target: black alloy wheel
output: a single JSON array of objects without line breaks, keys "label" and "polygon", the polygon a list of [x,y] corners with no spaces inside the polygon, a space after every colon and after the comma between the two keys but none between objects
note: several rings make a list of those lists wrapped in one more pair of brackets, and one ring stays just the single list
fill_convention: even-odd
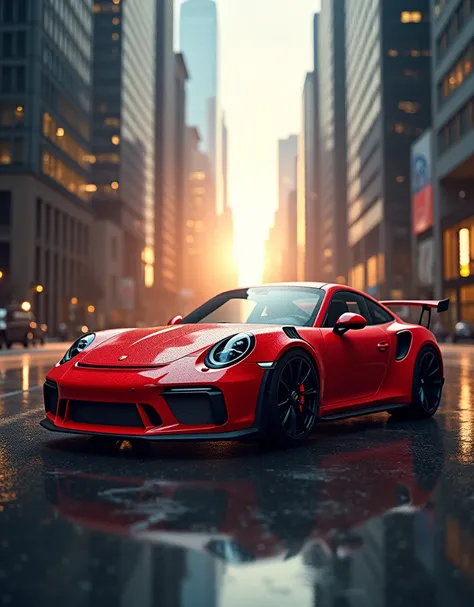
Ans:
[{"label": "black alloy wheel", "polygon": [[438,353],[432,348],[426,348],[420,355],[418,364],[418,385],[414,388],[418,390],[418,394],[414,393],[414,400],[417,400],[425,417],[430,417],[435,413],[438,408],[440,403],[443,385],[443,380],[442,365]]},{"label": "black alloy wheel", "polygon": [[431,418],[436,412],[440,404],[444,382],[441,357],[437,350],[431,346],[425,346],[420,351],[417,358],[413,375],[412,398],[412,402],[408,405],[402,408],[389,411],[395,419],[410,419],[414,418],[421,419]]},{"label": "black alloy wheel", "polygon": [[285,446],[295,446],[304,442],[313,429],[318,415],[320,391],[319,387],[320,383],[315,364],[310,356],[303,351],[298,350],[289,352],[280,359],[275,370],[272,378],[268,402],[269,414],[269,440]]}]

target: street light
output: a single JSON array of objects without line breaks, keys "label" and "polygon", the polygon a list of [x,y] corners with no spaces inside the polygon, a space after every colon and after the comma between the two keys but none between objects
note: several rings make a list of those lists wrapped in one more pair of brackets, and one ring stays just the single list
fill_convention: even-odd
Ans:
[{"label": "street light", "polygon": [[35,289],[37,293],[41,293],[45,290],[44,289],[43,285],[39,284],[37,285],[36,285]]},{"label": "street light", "polygon": [[93,314],[95,311],[95,306],[93,305],[89,305],[87,309],[88,313]]},{"label": "street light", "polygon": [[21,305],[21,309],[26,312],[29,312],[31,309],[31,303],[27,301],[24,301]]},{"label": "street light", "polygon": [[76,297],[72,297],[70,301],[71,304],[73,305],[77,305],[78,303],[78,298]]},{"label": "street light", "polygon": [[2,279],[4,275],[2,271],[0,271],[0,281]]}]

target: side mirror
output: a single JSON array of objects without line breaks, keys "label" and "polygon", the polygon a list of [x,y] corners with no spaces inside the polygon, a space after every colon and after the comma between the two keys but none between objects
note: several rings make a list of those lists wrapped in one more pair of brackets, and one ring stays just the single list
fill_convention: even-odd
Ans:
[{"label": "side mirror", "polygon": [[366,327],[367,323],[366,319],[362,316],[358,314],[352,313],[344,313],[338,319],[334,328],[334,332],[339,335],[341,335],[350,330],[358,330],[362,329]]},{"label": "side mirror", "polygon": [[183,317],[179,315],[176,316],[172,318],[168,321],[168,325],[176,325],[180,324],[183,319]]}]

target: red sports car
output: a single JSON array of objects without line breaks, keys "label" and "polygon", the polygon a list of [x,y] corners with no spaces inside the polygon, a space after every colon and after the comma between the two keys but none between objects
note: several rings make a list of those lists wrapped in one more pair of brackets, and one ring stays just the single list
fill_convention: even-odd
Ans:
[{"label": "red sports car", "polygon": [[[300,444],[309,436],[316,423],[382,411],[420,418],[430,418],[439,407],[444,381],[442,357],[434,336],[422,323],[427,311],[429,325],[432,308],[442,313],[448,309],[449,301],[377,301],[366,294],[341,285],[318,283],[286,283],[229,291],[214,297],[184,318],[174,317],[166,327],[110,330],[85,335],[76,341],[47,375],[44,387],[46,418],[40,423],[46,429],[61,432],[107,436],[114,439],[185,440],[261,440],[288,446]],[[418,306],[421,310],[419,325],[406,323],[389,309],[398,306]]]}]

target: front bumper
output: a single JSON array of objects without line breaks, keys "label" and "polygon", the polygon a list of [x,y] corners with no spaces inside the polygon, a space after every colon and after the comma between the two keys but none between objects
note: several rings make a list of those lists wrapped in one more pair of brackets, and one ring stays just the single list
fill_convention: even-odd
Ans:
[{"label": "front bumper", "polygon": [[44,418],[39,424],[44,428],[50,431],[63,433],[94,436],[113,437],[124,440],[135,440],[138,438],[152,441],[171,442],[179,442],[186,441],[190,442],[211,441],[236,441],[259,436],[260,431],[258,427],[252,427],[247,429],[224,432],[200,433],[197,431],[193,433],[179,434],[175,433],[169,434],[164,433],[156,434],[132,434],[128,435],[123,433],[105,432],[100,432],[96,430],[81,430],[55,426],[53,422],[48,418]]},{"label": "front bumper", "polygon": [[161,368],[143,370],[91,369],[69,364],[67,370],[57,366],[48,373],[44,388],[46,418],[40,424],[47,430],[68,433],[107,436],[127,439],[142,438],[152,440],[198,441],[203,440],[240,440],[260,433],[261,427],[261,417],[264,389],[269,371],[265,371],[255,364],[245,363],[223,370],[203,373],[197,368],[195,359],[189,358]]}]

